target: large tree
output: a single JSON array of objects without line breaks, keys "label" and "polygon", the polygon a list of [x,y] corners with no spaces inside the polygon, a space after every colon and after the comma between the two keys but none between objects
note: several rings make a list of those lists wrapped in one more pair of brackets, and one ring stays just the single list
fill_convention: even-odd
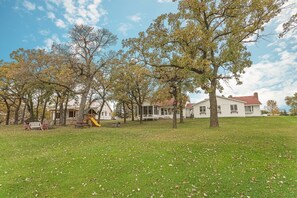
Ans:
[{"label": "large tree", "polygon": [[244,73],[244,69],[251,66],[250,55],[244,43],[257,41],[260,35],[260,31],[264,29],[264,25],[272,19],[280,11],[280,7],[284,2],[281,0],[221,0],[217,1],[209,0],[184,0],[179,2],[179,12],[176,14],[167,14],[159,16],[146,32],[140,33],[138,38],[128,41],[125,46],[129,47],[131,52],[137,55],[137,60],[145,61],[147,65],[162,67],[174,67],[187,70],[196,74],[196,81],[203,90],[209,94],[210,104],[210,127],[219,127],[217,111],[216,91],[222,90],[221,81],[234,78],[240,83],[240,75]]},{"label": "large tree", "polygon": [[98,29],[85,25],[76,25],[69,31],[70,42],[66,44],[62,45],[56,45],[54,48],[55,52],[63,55],[64,60],[65,64],[70,66],[70,68],[73,73],[75,78],[78,82],[77,92],[81,94],[80,106],[77,117],[78,122],[83,122],[83,116],[88,96],[95,76],[100,70],[108,65],[108,61],[113,57],[113,53],[107,51],[107,48],[116,43],[117,37],[110,32],[106,29]]},{"label": "large tree", "polygon": [[153,90],[154,82],[151,76],[151,72],[147,68],[137,64],[134,64],[133,61],[127,61],[126,56],[121,55],[118,59],[118,66],[113,68],[113,84],[114,88],[113,90],[113,94],[116,100],[123,104],[124,107],[129,106],[133,115],[134,111],[134,104],[136,104],[138,108],[139,117],[140,123],[142,123],[143,117],[142,107],[144,102],[149,100],[151,96]]},{"label": "large tree", "polygon": [[[189,91],[193,91],[193,87],[190,85],[186,86],[188,87],[183,86],[187,84],[185,74],[186,76],[188,72],[184,70],[178,68],[170,67],[154,67],[153,72],[153,77],[157,79],[158,81],[158,89],[155,93],[154,96],[155,100],[156,100],[160,103],[164,102],[164,101],[173,99],[173,128],[177,128],[177,113],[179,109],[180,117],[180,121],[182,124],[183,120],[183,110],[185,103],[185,98],[183,93],[185,90]],[[188,75],[188,79],[190,79]]]},{"label": "large tree", "polygon": [[112,68],[110,67],[106,67],[95,75],[94,78],[92,86],[92,90],[94,91],[94,95],[95,95],[94,101],[96,101],[99,103],[98,118],[97,120],[100,124],[101,115],[104,105],[106,105],[108,100],[111,99],[111,95],[113,83],[112,81],[111,72]]},{"label": "large tree", "polygon": [[296,93],[292,96],[287,96],[285,99],[287,105],[291,107],[290,111],[291,113],[291,115],[297,115],[297,93]]},{"label": "large tree", "polygon": [[13,81],[14,89],[15,94],[18,96],[19,100],[16,107],[15,116],[15,123],[17,123],[18,117],[19,106],[23,101],[25,103],[25,107],[30,115],[30,120],[34,120],[39,119],[43,120],[45,117],[46,106],[47,106],[50,97],[53,92],[53,86],[42,82],[39,76],[40,72],[47,68],[51,60],[50,58],[51,56],[44,50],[38,49],[26,50],[21,48],[13,52],[9,55],[13,61],[11,70],[10,74]]}]

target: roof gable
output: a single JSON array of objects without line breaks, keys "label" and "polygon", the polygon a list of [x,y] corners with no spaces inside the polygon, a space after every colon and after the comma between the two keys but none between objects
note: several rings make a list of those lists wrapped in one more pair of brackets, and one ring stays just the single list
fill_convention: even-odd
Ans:
[{"label": "roof gable", "polygon": [[165,100],[161,102],[157,102],[156,105],[162,107],[167,107],[174,106],[174,102],[175,102],[174,98],[170,98],[172,99]]},{"label": "roof gable", "polygon": [[[226,100],[237,102],[242,103],[247,103],[245,101],[239,100],[237,99],[224,97],[220,96],[215,96],[218,98],[220,98]],[[205,99],[195,104],[192,105],[195,106],[207,101],[209,101],[209,99]]]},{"label": "roof gable", "polygon": [[260,105],[262,104],[258,99],[256,96],[241,96],[237,97],[232,97],[233,99],[240,100],[245,102],[245,105]]}]

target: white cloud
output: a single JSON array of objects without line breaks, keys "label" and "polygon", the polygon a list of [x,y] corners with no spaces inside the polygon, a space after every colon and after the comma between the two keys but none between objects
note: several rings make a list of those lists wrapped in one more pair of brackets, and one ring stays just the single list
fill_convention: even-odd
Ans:
[{"label": "white cloud", "polygon": [[40,30],[39,33],[40,34],[43,36],[45,36],[49,35],[50,31],[48,30]]},{"label": "white cloud", "polygon": [[74,15],[76,11],[76,7],[74,5],[72,0],[64,0],[63,3],[66,13],[73,15]]},{"label": "white cloud", "polygon": [[36,9],[36,5],[35,4],[30,2],[30,1],[25,0],[23,3],[23,5],[27,10],[32,11]]},{"label": "white cloud", "polygon": [[56,18],[54,13],[52,12],[48,12],[47,14],[48,18],[53,20],[54,19]]},{"label": "white cloud", "polygon": [[86,2],[86,0],[78,0],[78,1],[80,5],[84,5]]},{"label": "white cloud", "polygon": [[37,9],[41,11],[45,11],[44,7],[42,6],[38,6]]},{"label": "white cloud", "polygon": [[58,20],[57,19],[55,23],[57,27],[62,28],[66,28],[66,25],[63,20],[59,19]]},{"label": "white cloud", "polygon": [[255,64],[250,68],[246,69],[246,73],[242,77],[243,84],[238,86],[236,84],[235,80],[230,80],[230,86],[232,87],[225,86],[225,90],[223,92],[224,95],[252,95],[253,92],[258,92],[260,100],[265,107],[267,100],[276,100],[279,106],[282,107],[286,105],[284,100],[285,96],[289,96],[296,92],[297,92],[297,78],[296,80],[297,72],[297,52],[281,51],[278,55],[280,59],[276,60],[271,59],[269,54],[263,56],[263,60]]},{"label": "white cloud", "polygon": [[61,43],[61,42],[58,36],[56,35],[58,34],[56,34],[52,35],[49,39],[48,37],[44,42],[45,46],[43,47],[37,47],[39,48],[46,49],[44,50],[50,51],[52,47],[53,44],[56,43]]},{"label": "white cloud", "polygon": [[165,3],[172,2],[172,0],[158,0],[158,3]]},{"label": "white cloud", "polygon": [[[54,13],[60,20],[56,20],[55,22],[56,26],[61,27],[67,27],[68,25],[81,24],[95,26],[95,28],[102,17],[108,13],[102,8],[102,1],[100,0],[63,0],[65,1],[59,0],[47,0],[46,2],[46,6],[48,10],[50,13]],[[49,16],[49,13],[48,15],[49,18],[54,19],[53,15]]]},{"label": "white cloud", "polygon": [[142,19],[140,16],[139,12],[138,14],[132,15],[133,16],[128,16],[128,19],[134,22],[140,22]]},{"label": "white cloud", "polygon": [[62,0],[47,0],[47,2],[54,4],[57,6],[59,6],[61,4]]},{"label": "white cloud", "polygon": [[118,29],[119,33],[120,32],[125,36],[127,36],[127,31],[132,28],[131,24],[123,23],[121,23]]},{"label": "white cloud", "polygon": [[[76,24],[82,24],[89,25],[94,27],[98,27],[98,23],[104,15],[107,15],[107,11],[103,9],[102,4],[102,0],[45,0],[43,5],[31,3],[36,1],[28,0],[18,0],[22,3],[22,7],[23,7],[30,11],[38,9],[40,11],[44,11],[46,14],[48,19],[52,20],[55,25],[60,28],[67,28]],[[21,9],[17,5],[15,8],[16,10]]]}]

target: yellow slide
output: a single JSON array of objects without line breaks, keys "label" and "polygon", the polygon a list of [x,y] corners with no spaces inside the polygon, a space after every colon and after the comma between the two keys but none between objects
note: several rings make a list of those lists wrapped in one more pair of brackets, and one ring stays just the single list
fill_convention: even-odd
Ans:
[{"label": "yellow slide", "polygon": [[94,119],[95,118],[90,116],[89,118],[95,126],[100,127],[101,125]]}]

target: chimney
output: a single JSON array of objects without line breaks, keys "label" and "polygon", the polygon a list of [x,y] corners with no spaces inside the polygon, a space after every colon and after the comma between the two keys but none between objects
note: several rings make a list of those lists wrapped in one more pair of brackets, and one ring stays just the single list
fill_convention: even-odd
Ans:
[{"label": "chimney", "polygon": [[254,92],[254,98],[255,96],[258,100],[258,93],[256,92]]}]

